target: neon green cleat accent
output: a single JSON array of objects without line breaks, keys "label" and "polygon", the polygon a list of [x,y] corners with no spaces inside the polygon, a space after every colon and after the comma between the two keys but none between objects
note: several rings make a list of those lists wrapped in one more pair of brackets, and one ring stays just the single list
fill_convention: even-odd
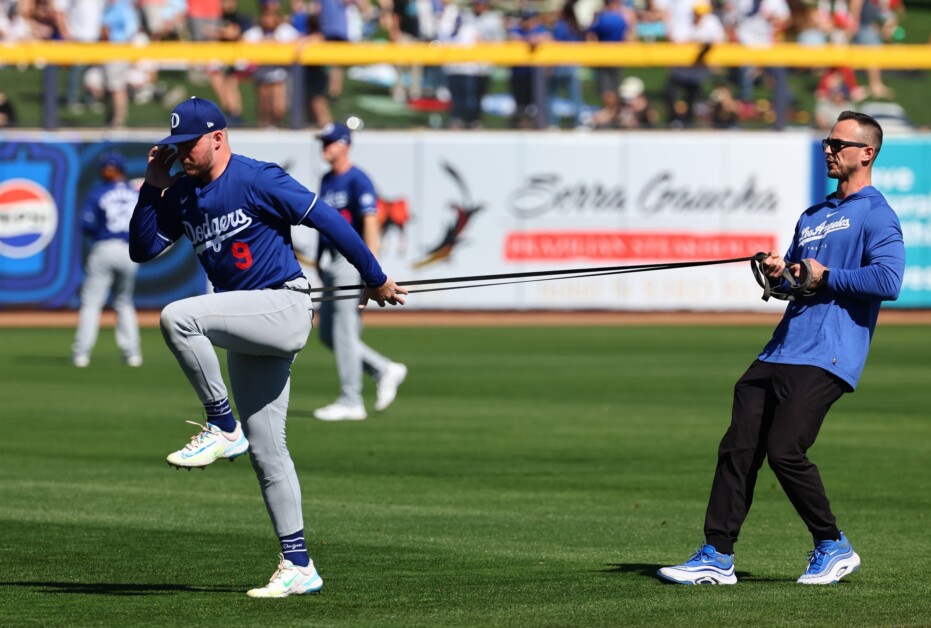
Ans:
[{"label": "neon green cleat accent", "polygon": [[170,454],[166,459],[169,465],[179,468],[203,468],[221,458],[233,459],[243,454],[248,450],[249,444],[243,432],[241,425],[237,420],[235,432],[225,433],[213,424],[202,425],[192,421],[186,421],[191,424],[200,427],[201,431],[192,437],[190,442],[183,448]]}]

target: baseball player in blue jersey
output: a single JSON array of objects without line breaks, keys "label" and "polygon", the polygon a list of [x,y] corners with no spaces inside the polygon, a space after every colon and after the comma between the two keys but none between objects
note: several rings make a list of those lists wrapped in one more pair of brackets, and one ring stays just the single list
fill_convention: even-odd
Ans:
[{"label": "baseball player in blue jersey", "polygon": [[141,366],[142,362],[138,324],[133,298],[138,265],[130,259],[128,244],[130,219],[139,193],[127,180],[125,160],[119,152],[111,151],[102,155],[100,162],[100,182],[91,189],[81,211],[81,223],[84,234],[93,240],[85,268],[85,277],[80,296],[81,302],[76,334],[72,349],[72,364],[80,369],[89,365],[91,352],[97,341],[101,312],[112,289],[112,305],[116,315],[115,338],[125,363],[132,367]]},{"label": "baseball player in blue jersey", "polygon": [[[204,467],[221,458],[232,459],[249,451],[271,521],[281,544],[280,563],[266,586],[247,591],[250,597],[281,597],[318,591],[324,585],[306,551],[299,482],[286,445],[285,430],[292,362],[306,343],[311,328],[312,306],[307,283],[291,246],[291,226],[302,224],[318,229],[358,269],[365,284],[359,308],[373,298],[380,306],[403,304],[406,291],[387,276],[359,236],[336,211],[274,164],[257,161],[231,153],[224,116],[214,102],[194,97],[179,104],[171,113],[171,133],[151,150],[144,183],[130,224],[130,253],[138,263],[152,259],[181,237],[186,235],[216,292],[171,303],[162,310],[160,330],[204,407],[207,421],[185,447],[167,456],[168,463],[178,468]],[[241,422],[234,418],[214,346],[226,349],[230,386]],[[172,176],[171,167],[178,162],[183,171]]]},{"label": "baseball player in blue jersey", "polygon": [[791,300],[771,340],[735,386],[732,421],[721,442],[704,525],[705,543],[686,563],[658,570],[662,578],[682,584],[734,584],[737,580],[734,570],[734,546],[751,505],[758,472],[765,458],[791,502],[815,540],[807,568],[797,581],[801,584],[832,584],[860,568],[860,558],[843,532],[839,530],[817,468],[807,457],[829,408],[842,394],[854,391],[863,370],[882,301],[898,298],[905,269],[905,250],[899,219],[880,192],[871,185],[871,170],[882,145],[883,132],[876,120],[864,114],[849,111],[842,113],[822,145],[829,177],[839,180],[836,192],[800,215],[792,242],[784,257],[772,251],[763,263],[765,274],[778,279],[786,268],[801,280],[805,261],[810,265],[811,294]]},{"label": "baseball player in blue jersey", "polygon": [[[329,421],[366,419],[367,415],[362,398],[362,376],[363,370],[376,380],[375,411],[383,411],[394,401],[398,388],[407,376],[406,365],[393,362],[364,343],[361,338],[362,324],[360,312],[350,300],[323,302],[319,309],[320,338],[334,352],[339,380],[339,396],[334,403],[315,410],[314,415],[317,419]],[[319,193],[325,202],[338,211],[361,237],[374,255],[378,256],[380,240],[380,226],[378,221],[375,190],[369,176],[350,161],[351,130],[345,124],[328,124],[317,136],[323,144],[323,156],[332,168],[322,179]],[[327,286],[356,285],[360,279],[358,271],[326,236],[320,236],[317,263],[322,282]]]}]

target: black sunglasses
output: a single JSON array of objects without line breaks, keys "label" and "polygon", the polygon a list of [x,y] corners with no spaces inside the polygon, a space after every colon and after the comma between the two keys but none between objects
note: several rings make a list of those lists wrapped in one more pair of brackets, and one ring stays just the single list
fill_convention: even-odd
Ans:
[{"label": "black sunglasses", "polygon": [[836,139],[822,139],[821,143],[822,147],[822,151],[829,147],[830,147],[832,153],[835,154],[848,147],[856,147],[861,148],[870,146],[869,144],[857,142],[853,142]]}]

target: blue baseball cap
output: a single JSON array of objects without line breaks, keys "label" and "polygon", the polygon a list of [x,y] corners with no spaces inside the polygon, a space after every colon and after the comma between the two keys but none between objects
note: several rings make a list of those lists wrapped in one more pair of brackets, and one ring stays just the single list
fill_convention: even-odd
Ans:
[{"label": "blue baseball cap", "polygon": [[126,170],[126,161],[123,155],[118,150],[111,150],[113,151],[106,152],[101,155],[99,159],[99,164],[100,168],[111,166],[116,168],[125,174]]},{"label": "blue baseball cap", "polygon": [[178,104],[172,111],[170,118],[171,135],[156,143],[159,145],[183,143],[200,137],[208,133],[227,128],[227,123],[223,114],[219,107],[211,101],[194,96]]},{"label": "blue baseball cap", "polygon": [[325,145],[333,142],[341,141],[351,145],[351,131],[347,125],[339,123],[328,123],[321,131],[316,134],[316,137],[321,140]]}]

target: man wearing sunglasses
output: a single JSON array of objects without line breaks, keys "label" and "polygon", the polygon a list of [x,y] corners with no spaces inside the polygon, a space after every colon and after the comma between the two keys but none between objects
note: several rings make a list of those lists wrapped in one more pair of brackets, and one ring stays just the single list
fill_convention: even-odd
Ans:
[{"label": "man wearing sunglasses", "polygon": [[734,545],[752,502],[758,472],[765,458],[815,541],[807,569],[796,581],[803,584],[832,584],[857,570],[861,562],[844,533],[838,528],[817,467],[806,456],[831,405],[845,393],[853,392],[863,370],[882,300],[896,300],[901,287],[905,264],[905,250],[899,219],[880,192],[871,185],[871,170],[882,145],[882,128],[872,117],[856,112],[843,111],[822,145],[828,176],[838,181],[837,191],[802,214],[785,257],[773,252],[763,261],[765,273],[777,279],[786,269],[803,281],[804,259],[810,266],[810,294],[791,300],[770,341],[735,386],[731,424],[721,442],[704,525],[705,544],[684,564],[659,569],[658,576],[680,584],[735,584]]}]

